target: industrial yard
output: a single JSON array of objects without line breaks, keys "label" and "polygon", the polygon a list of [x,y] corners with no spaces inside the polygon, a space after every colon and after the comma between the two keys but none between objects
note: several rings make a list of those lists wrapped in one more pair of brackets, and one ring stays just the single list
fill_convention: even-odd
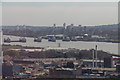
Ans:
[{"label": "industrial yard", "polygon": [[[97,45],[96,48],[93,50],[84,50],[72,49],[58,50],[52,49],[48,50],[40,49],[34,47],[33,49],[19,46],[16,46],[16,49],[14,46],[6,45],[5,45],[3,46],[4,54],[3,60],[4,62],[2,66],[3,66],[3,78],[7,78],[5,79],[12,78],[117,78],[119,75],[119,69],[120,66],[119,61],[119,56],[110,54],[102,51],[97,50]],[[99,54],[99,55],[96,55],[96,53]],[[85,56],[88,55],[90,56]],[[102,54],[102,59],[101,57]],[[95,57],[97,56],[97,58]],[[11,47],[8,47],[9,46]],[[7,49],[4,49],[5,48]]]}]

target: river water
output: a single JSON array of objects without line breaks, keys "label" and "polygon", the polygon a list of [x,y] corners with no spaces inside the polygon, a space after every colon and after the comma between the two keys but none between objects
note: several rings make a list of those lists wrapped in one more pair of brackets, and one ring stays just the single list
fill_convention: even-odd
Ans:
[{"label": "river water", "polygon": [[[42,42],[34,42],[34,38],[26,37],[27,41],[26,43],[17,42],[5,43],[4,44],[19,45],[33,47],[40,47],[49,48],[47,47],[52,48],[58,48],[58,44],[60,43],[60,48],[71,48],[82,49],[80,50],[85,49],[91,49],[95,48],[95,44],[96,45],[98,46],[98,50],[102,50],[106,52],[108,52],[114,54],[118,54],[118,43],[103,42],[94,42],[80,41],[75,41],[65,42],[60,40],[56,40],[56,42],[48,42],[48,40],[43,39]],[[3,35],[3,39],[8,37],[12,40],[17,40],[21,37],[15,36],[13,36]]]}]

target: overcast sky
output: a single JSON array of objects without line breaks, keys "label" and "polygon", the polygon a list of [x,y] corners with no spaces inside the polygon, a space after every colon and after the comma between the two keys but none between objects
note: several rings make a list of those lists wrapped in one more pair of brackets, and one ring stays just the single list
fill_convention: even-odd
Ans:
[{"label": "overcast sky", "polygon": [[57,25],[61,25],[65,22],[67,24],[71,24],[80,25],[78,24],[85,25],[95,25],[110,24],[114,24],[118,22],[118,6],[116,1],[116,3],[110,2],[112,3],[105,2],[101,3],[89,2],[90,3],[78,2],[75,3],[71,2],[67,3],[69,2],[64,3],[60,2],[56,3],[52,2],[44,3],[45,2],[31,3],[26,2],[22,3],[14,3],[10,2],[8,3],[3,3],[2,17],[3,25],[39,25],[50,26],[55,23]]}]

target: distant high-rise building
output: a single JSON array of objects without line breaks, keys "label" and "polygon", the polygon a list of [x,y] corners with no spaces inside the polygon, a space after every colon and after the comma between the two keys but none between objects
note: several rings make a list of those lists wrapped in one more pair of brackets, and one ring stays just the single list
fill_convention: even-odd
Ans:
[{"label": "distant high-rise building", "polygon": [[66,23],[63,24],[64,29],[67,29]]},{"label": "distant high-rise building", "polygon": [[64,22],[63,27],[66,27],[66,23],[65,24]]},{"label": "distant high-rise building", "polygon": [[71,24],[71,26],[74,26],[74,24]]},{"label": "distant high-rise building", "polygon": [[56,27],[56,24],[53,24],[54,27]]}]

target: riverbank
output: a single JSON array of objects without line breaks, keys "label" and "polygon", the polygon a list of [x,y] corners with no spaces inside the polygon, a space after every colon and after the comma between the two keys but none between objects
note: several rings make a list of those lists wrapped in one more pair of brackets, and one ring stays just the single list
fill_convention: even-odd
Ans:
[{"label": "riverbank", "polygon": [[[58,58],[58,57],[62,58],[66,57],[70,58],[75,57],[76,59],[76,57],[81,59],[81,58],[85,59],[83,58],[88,59],[92,59],[92,49],[88,50],[83,50],[75,49],[69,48],[71,49],[45,49],[38,47],[26,47],[18,45],[3,45],[4,56],[5,55],[14,54],[13,56],[19,53],[20,54],[19,58],[20,57],[24,55],[29,56],[31,59],[31,57],[34,58],[43,58],[44,55],[44,58]],[[111,56],[115,56],[120,57],[119,55],[111,54],[110,53],[99,50],[97,51],[98,53],[98,58],[103,59],[104,57],[109,56],[109,57]],[[25,53],[29,53],[30,54],[25,54]],[[64,54],[66,53],[67,55]],[[12,50],[12,54],[11,52]],[[101,57],[102,55],[102,58]]]}]

